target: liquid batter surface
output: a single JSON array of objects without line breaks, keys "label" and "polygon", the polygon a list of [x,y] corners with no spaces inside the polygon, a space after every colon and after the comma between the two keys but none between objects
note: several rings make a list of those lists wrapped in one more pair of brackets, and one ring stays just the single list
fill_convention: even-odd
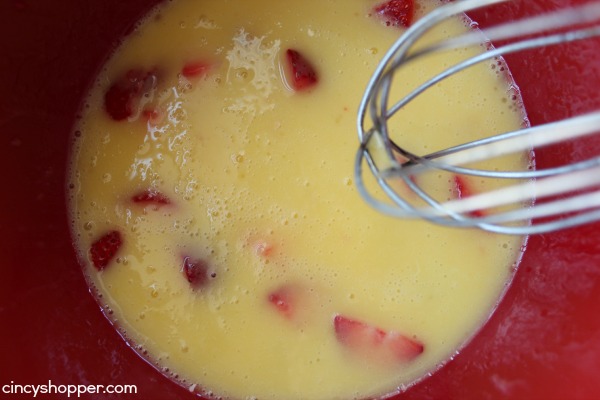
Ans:
[{"label": "liquid batter surface", "polygon": [[[418,1],[405,18],[391,18],[385,3],[367,0],[306,0],[302,2],[225,0],[181,1],[166,2],[139,25],[110,58],[92,88],[74,137],[69,192],[73,234],[87,277],[107,315],[139,353],[194,392],[235,399],[348,399],[378,396],[397,391],[426,375],[454,354],[486,320],[506,286],[520,254],[521,239],[465,230],[451,230],[416,221],[401,221],[380,215],[364,204],[353,184],[353,165],[357,142],[355,130],[356,110],[366,84],[380,57],[405,28],[438,3]],[[487,64],[403,111],[396,128],[411,151],[427,152],[480,137],[482,129],[511,130],[520,127],[523,115],[510,101],[507,82]],[[484,189],[481,182],[462,182],[438,177],[431,185],[449,199],[468,186],[472,193]],[[447,64],[456,54],[447,54],[403,77],[407,83],[422,82],[425,71]],[[463,20],[449,22],[437,35],[450,35],[467,30]],[[527,162],[519,157],[500,161],[509,164]]]}]

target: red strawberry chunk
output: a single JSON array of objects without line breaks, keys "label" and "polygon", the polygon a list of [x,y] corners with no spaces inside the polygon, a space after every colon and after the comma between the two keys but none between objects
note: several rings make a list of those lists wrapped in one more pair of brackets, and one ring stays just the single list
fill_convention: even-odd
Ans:
[{"label": "red strawberry chunk", "polygon": [[300,53],[296,50],[288,49],[286,53],[288,67],[291,72],[292,86],[294,90],[305,90],[315,85],[318,81],[318,79],[316,71],[312,64]]},{"label": "red strawberry chunk", "polygon": [[267,238],[268,234],[251,234],[246,237],[244,245],[246,247],[252,252],[252,254],[266,261],[274,256],[276,251],[279,246],[275,243],[274,243],[273,239]]},{"label": "red strawberry chunk", "polygon": [[116,121],[122,121],[132,116],[141,98],[155,88],[157,84],[157,73],[154,71],[146,71],[139,69],[132,69],[114,83],[105,93],[104,100],[105,109],[109,116]]},{"label": "red strawberry chunk", "polygon": [[374,12],[380,16],[387,26],[391,26],[407,28],[412,24],[414,13],[414,0],[389,0],[374,7]]},{"label": "red strawberry chunk", "polygon": [[267,303],[275,312],[293,325],[298,326],[306,325],[314,316],[314,311],[318,301],[318,293],[312,288],[310,288],[299,282],[290,282],[283,284],[269,292],[266,297]]},{"label": "red strawberry chunk", "polygon": [[181,74],[188,79],[193,78],[197,78],[205,76],[211,67],[209,63],[202,61],[193,61],[195,62],[190,62],[184,65],[181,71]]},{"label": "red strawberry chunk", "polygon": [[131,200],[135,203],[146,204],[153,204],[157,208],[162,205],[166,205],[171,204],[170,200],[167,196],[155,189],[146,189],[132,196]]},{"label": "red strawberry chunk", "polygon": [[254,250],[256,254],[257,255],[261,257],[268,258],[273,252],[273,245],[272,245],[267,242],[263,240],[258,240],[254,245]]},{"label": "red strawberry chunk", "polygon": [[150,108],[145,108],[142,113],[143,116],[146,121],[152,126],[156,126],[160,124],[164,119],[165,117],[165,113],[158,107],[154,107]]},{"label": "red strawberry chunk", "polygon": [[334,316],[334,329],[337,340],[347,349],[363,358],[385,365],[402,363],[412,360],[424,352],[424,345],[420,342],[394,331],[387,332],[379,328],[361,321],[340,315]]},{"label": "red strawberry chunk", "polygon": [[99,271],[104,269],[112,260],[122,245],[122,240],[120,232],[116,231],[110,231],[95,241],[91,246],[90,253],[93,265]]},{"label": "red strawberry chunk", "polygon": [[182,267],[182,271],[186,278],[193,288],[196,288],[204,286],[209,283],[210,280],[216,278],[216,273],[210,267],[209,263],[202,259],[195,259],[191,257],[186,256],[183,260]]},{"label": "red strawberry chunk", "polygon": [[292,319],[296,313],[297,309],[298,294],[296,288],[288,285],[284,285],[269,293],[268,298],[269,303],[283,316],[288,319]]},{"label": "red strawberry chunk", "polygon": [[269,294],[268,300],[277,310],[280,313],[287,318],[291,318],[293,310],[292,305],[292,300],[289,295],[289,293],[279,291]]},{"label": "red strawberry chunk", "polygon": [[[454,175],[453,182],[454,180],[454,187],[455,197],[458,199],[463,199],[468,197],[472,195],[473,191],[467,180],[462,176],[458,175]],[[485,216],[485,212],[481,210],[476,210],[469,213],[470,216],[475,217],[481,217]]]},{"label": "red strawberry chunk", "polygon": [[467,197],[471,195],[471,191],[470,187],[467,186],[467,184],[466,180],[462,177],[458,175],[454,175],[453,179],[454,183],[454,187],[457,199],[461,199]]}]

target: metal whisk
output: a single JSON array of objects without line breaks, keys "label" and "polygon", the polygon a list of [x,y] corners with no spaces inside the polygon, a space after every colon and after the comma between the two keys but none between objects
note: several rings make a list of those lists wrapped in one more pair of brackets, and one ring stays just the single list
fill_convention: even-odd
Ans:
[{"label": "metal whisk", "polygon": [[[534,127],[526,126],[520,130],[499,134],[425,155],[413,154],[391,139],[394,133],[388,124],[390,119],[417,97],[446,79],[478,64],[500,59],[506,54],[600,36],[600,2],[592,3],[497,25],[482,32],[476,28],[460,36],[425,45],[414,45],[426,32],[449,18],[474,9],[511,0],[461,0],[443,5],[416,22],[395,43],[386,54],[371,79],[361,102],[357,121],[360,143],[355,162],[355,179],[359,191],[366,201],[378,211],[397,217],[425,219],[438,224],[455,227],[474,227],[498,233],[524,235],[549,232],[600,220],[600,156],[544,169],[535,168],[534,155],[536,149],[600,132],[600,111]],[[423,83],[411,92],[398,100],[391,99],[393,81],[398,72],[417,60],[438,52],[478,44],[483,50],[477,55],[466,58]],[[467,196],[438,198],[420,183],[420,176],[431,172],[486,180],[502,180],[503,186]],[[479,167],[476,163],[511,153],[529,154],[530,165],[513,170],[497,170],[491,167]],[[365,181],[364,173],[365,165],[372,171],[377,186]],[[503,41],[507,44],[494,48],[490,41]]]}]

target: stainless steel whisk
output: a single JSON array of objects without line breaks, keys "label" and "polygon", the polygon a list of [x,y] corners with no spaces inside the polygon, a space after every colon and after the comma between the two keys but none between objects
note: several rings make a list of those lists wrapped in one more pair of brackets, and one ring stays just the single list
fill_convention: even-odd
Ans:
[{"label": "stainless steel whisk", "polygon": [[[525,235],[554,231],[600,220],[600,156],[543,169],[535,168],[533,157],[528,168],[508,171],[474,167],[474,163],[511,153],[533,154],[540,147],[590,135],[600,132],[600,111],[534,127],[528,126],[517,131],[502,133],[426,155],[413,154],[394,141],[388,123],[394,115],[417,97],[440,82],[474,65],[499,59],[506,54],[600,36],[600,3],[596,2],[497,25],[483,31],[474,29],[463,35],[420,47],[415,43],[428,31],[447,19],[474,9],[512,0],[461,0],[443,5],[416,22],[399,38],[382,59],[370,81],[360,105],[357,121],[360,143],[355,162],[355,178],[358,189],[365,200],[378,211],[397,217],[425,219],[438,224],[455,227],[474,227],[498,233]],[[495,48],[488,43],[477,56],[467,58],[428,80],[404,97],[395,101],[391,97],[391,86],[397,72],[416,60],[438,52],[501,39],[508,43]],[[419,184],[419,175],[433,171],[475,177],[480,180],[500,179],[512,184],[462,198],[436,198]],[[371,170],[380,189],[370,187],[364,180],[365,165]],[[398,190],[399,182],[413,193],[410,197]]]}]

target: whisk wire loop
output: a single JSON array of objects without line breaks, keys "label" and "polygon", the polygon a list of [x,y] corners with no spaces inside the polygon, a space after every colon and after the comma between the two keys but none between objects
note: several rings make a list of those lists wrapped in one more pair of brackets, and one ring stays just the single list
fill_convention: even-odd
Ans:
[{"label": "whisk wire loop", "polygon": [[[502,133],[421,156],[408,151],[393,140],[388,121],[416,98],[442,81],[478,64],[491,60],[501,60],[504,55],[526,50],[572,42],[600,36],[600,3],[596,2],[501,24],[482,31],[474,29],[460,36],[414,48],[424,34],[449,18],[471,10],[512,0],[464,0],[446,4],[420,19],[399,38],[384,56],[369,82],[359,108],[357,124],[360,143],[355,162],[355,175],[358,191],[369,204],[383,213],[402,218],[422,218],[438,224],[454,227],[473,227],[498,233],[524,235],[554,231],[600,220],[600,156],[536,170],[534,163],[535,151],[542,147],[580,139],[600,132],[600,111],[574,117],[534,127],[527,126],[517,131]],[[393,81],[399,69],[430,54],[471,45],[483,48],[480,53],[460,61],[427,80],[395,102],[391,102]],[[417,183],[416,177],[433,171],[507,181],[517,180],[508,186],[454,200],[437,199]],[[511,171],[474,167],[475,163],[514,153],[528,154],[531,162],[527,169]],[[363,177],[365,164],[371,172],[383,194],[372,194]],[[419,199],[409,199],[397,189],[399,182]],[[516,40],[494,48],[490,40]]]}]

